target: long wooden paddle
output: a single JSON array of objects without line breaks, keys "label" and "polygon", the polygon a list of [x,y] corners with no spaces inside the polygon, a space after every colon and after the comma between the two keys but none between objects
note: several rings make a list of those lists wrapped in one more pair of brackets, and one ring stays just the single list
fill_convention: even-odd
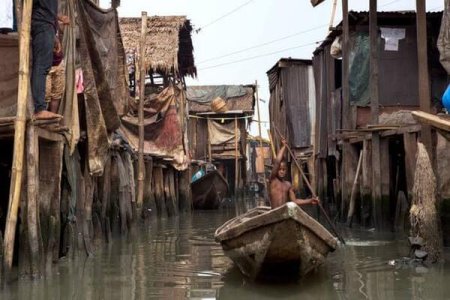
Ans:
[{"label": "long wooden paddle", "polygon": [[[289,146],[290,145],[285,144],[285,145],[293,160],[300,172],[303,178],[311,192],[314,198],[318,198],[308,179],[304,173],[294,154]],[[319,201],[318,205],[321,211],[337,237],[345,246],[345,242],[344,240],[337,230],[337,229],[333,223],[324,209],[321,203]],[[281,139],[285,140],[285,139],[276,126],[274,126],[275,130],[280,137]]]}]

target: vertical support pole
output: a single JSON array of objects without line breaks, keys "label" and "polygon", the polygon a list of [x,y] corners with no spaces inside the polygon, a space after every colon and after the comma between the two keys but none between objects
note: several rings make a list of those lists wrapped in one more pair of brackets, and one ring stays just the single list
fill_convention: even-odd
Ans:
[{"label": "vertical support pole", "polygon": [[[428,64],[427,41],[427,33],[426,10],[426,0],[416,0],[416,7],[417,15],[416,13],[417,31],[418,69],[418,88],[420,109],[425,112],[430,113],[431,111],[429,72]],[[431,158],[433,157],[431,150],[432,148],[432,141],[431,126],[423,124],[421,132],[421,141],[425,146]]]},{"label": "vertical support pole", "polygon": [[208,135],[208,159],[210,164],[212,162],[212,158],[211,141],[211,135],[209,131],[209,123],[210,121],[208,117],[206,121],[207,121]]},{"label": "vertical support pole", "polygon": [[144,181],[145,176],[144,171],[144,156],[143,152],[144,148],[144,112],[145,86],[145,50],[147,30],[147,12],[142,12],[142,25],[141,29],[140,50],[140,83],[139,81],[140,86],[139,107],[138,115],[139,121],[139,142],[138,165],[138,184],[137,207],[139,211],[143,205]]},{"label": "vertical support pole", "polygon": [[22,1],[18,0],[14,0],[15,8],[15,14],[17,27],[17,31],[20,32],[21,28],[21,24],[22,16],[21,17],[22,9]]},{"label": "vertical support pole", "polygon": [[343,26],[343,33],[342,66],[342,117],[342,125],[343,129],[350,129],[350,118],[348,117],[350,113],[350,102],[349,79],[349,32],[348,9],[348,0],[342,0]]},{"label": "vertical support pole", "polygon": [[264,156],[262,135],[261,124],[261,118],[259,100],[258,87],[258,83],[256,79],[255,84],[255,93],[258,115],[258,124],[259,136],[260,148],[260,152],[262,156],[263,166],[263,177],[265,190],[267,193],[267,182],[265,170],[264,161]]},{"label": "vertical support pole", "polygon": [[23,164],[25,136],[26,118],[27,99],[29,91],[29,58],[30,42],[31,16],[33,0],[24,0],[23,5],[23,11],[21,28],[19,40],[20,53],[18,91],[17,110],[15,124],[14,149],[9,199],[9,203],[5,228],[4,243],[4,253],[3,264],[6,276],[11,270],[12,266],[15,236],[21,192]]},{"label": "vertical support pole", "polygon": [[[375,125],[378,124],[379,108],[378,72],[378,36],[377,13],[377,0],[370,0],[369,23],[370,45],[370,79],[369,84],[371,107],[371,123]],[[374,226],[378,229],[380,227],[381,213],[381,168],[380,145],[380,136],[378,132],[373,132],[372,135],[372,210]]]},{"label": "vertical support pole", "polygon": [[238,191],[239,179],[239,172],[238,167],[239,169],[238,152],[238,140],[237,136],[238,130],[238,121],[236,115],[235,117],[234,123],[235,127],[235,186],[234,190],[235,198],[235,204],[237,208]]},{"label": "vertical support pole", "polygon": [[27,216],[28,238],[30,253],[31,276],[34,278],[40,275],[41,260],[40,245],[42,243],[41,238],[41,233],[39,229],[39,206],[38,202],[39,188],[39,141],[33,125],[28,126],[27,141]]},{"label": "vertical support pole", "polygon": [[270,129],[268,129],[267,132],[269,137],[270,145],[273,157],[274,158],[276,157],[276,153],[275,148],[273,141],[273,140]]}]

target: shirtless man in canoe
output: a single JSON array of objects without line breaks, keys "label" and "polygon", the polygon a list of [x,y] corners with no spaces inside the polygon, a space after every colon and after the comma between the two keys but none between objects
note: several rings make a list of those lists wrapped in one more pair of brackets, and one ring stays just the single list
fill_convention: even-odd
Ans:
[{"label": "shirtless man in canoe", "polygon": [[318,198],[302,199],[297,199],[293,188],[291,182],[284,180],[287,172],[287,164],[283,159],[286,149],[286,142],[283,138],[282,143],[283,145],[278,154],[274,162],[273,168],[270,177],[270,201],[272,209],[279,207],[290,201],[294,202],[298,205],[317,204],[321,202]]}]

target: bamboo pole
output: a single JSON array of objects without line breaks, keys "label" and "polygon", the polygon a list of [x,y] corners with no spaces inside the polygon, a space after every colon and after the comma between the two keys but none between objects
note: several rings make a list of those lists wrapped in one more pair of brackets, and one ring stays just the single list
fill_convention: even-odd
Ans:
[{"label": "bamboo pole", "polygon": [[17,221],[17,216],[19,207],[21,192],[23,164],[25,135],[27,98],[29,91],[29,58],[30,42],[31,16],[33,0],[24,0],[23,5],[23,11],[21,28],[19,40],[20,50],[19,74],[18,85],[18,92],[17,109],[15,125],[14,148],[8,210],[5,228],[4,247],[4,254],[3,263],[6,273],[10,272],[12,265],[16,229]]},{"label": "bamboo pole", "polygon": [[258,87],[258,83],[256,79],[255,84],[255,88],[256,100],[258,115],[258,122],[259,136],[260,148],[260,152],[262,156],[263,166],[263,177],[265,190],[267,193],[267,183],[265,170],[265,166],[264,162],[265,162],[262,136],[261,123],[260,107],[259,102]]},{"label": "bamboo pole", "polygon": [[140,62],[139,66],[140,78],[139,109],[138,113],[139,125],[139,142],[138,165],[138,183],[137,206],[139,211],[143,205],[144,183],[145,176],[144,171],[144,142],[144,110],[145,88],[145,49],[147,29],[147,12],[142,12],[142,25],[141,29],[140,50]]},{"label": "bamboo pole", "polygon": [[354,213],[355,209],[355,205],[357,185],[359,178],[360,173],[362,164],[363,152],[364,151],[360,151],[360,152],[356,173],[351,192],[350,202],[348,214],[347,219],[347,226],[351,227]]}]

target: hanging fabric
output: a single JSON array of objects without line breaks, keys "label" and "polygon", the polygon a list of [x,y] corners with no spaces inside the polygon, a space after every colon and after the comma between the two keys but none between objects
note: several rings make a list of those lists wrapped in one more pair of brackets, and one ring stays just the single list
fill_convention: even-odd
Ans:
[{"label": "hanging fabric", "polygon": [[7,29],[12,29],[13,27],[13,18],[14,20],[13,11],[13,1],[11,0],[1,0],[0,3],[0,29],[6,28]]}]

